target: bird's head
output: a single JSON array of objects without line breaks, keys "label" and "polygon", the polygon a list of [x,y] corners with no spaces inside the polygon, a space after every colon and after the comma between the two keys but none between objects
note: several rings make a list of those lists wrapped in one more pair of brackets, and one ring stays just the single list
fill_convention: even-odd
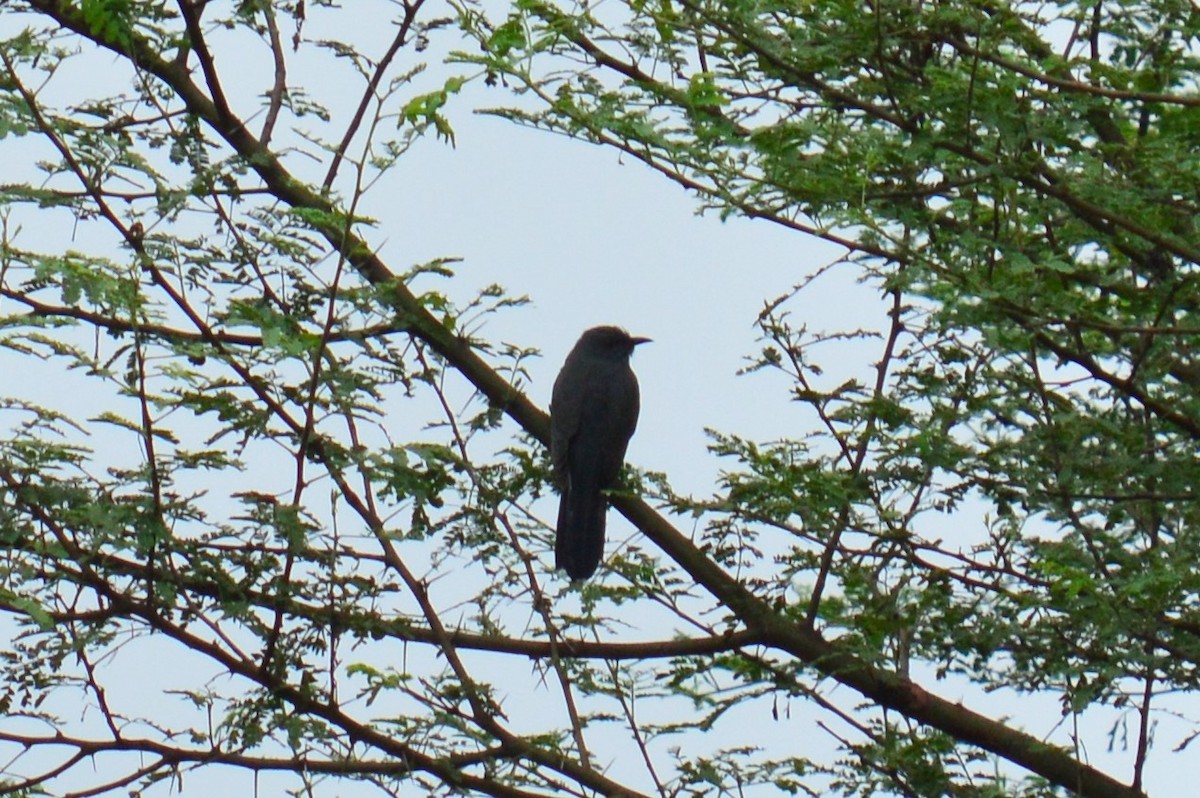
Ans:
[{"label": "bird's head", "polygon": [[627,358],[632,354],[636,346],[652,340],[648,338],[632,336],[625,330],[615,326],[599,326],[584,331],[577,345],[590,354],[597,356],[616,359]]}]

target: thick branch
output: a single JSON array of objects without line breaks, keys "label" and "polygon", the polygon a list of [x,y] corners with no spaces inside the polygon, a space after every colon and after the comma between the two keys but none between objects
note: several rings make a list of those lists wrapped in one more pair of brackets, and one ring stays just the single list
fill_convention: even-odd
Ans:
[{"label": "thick branch", "polygon": [[[816,630],[787,617],[733,578],[641,499],[627,496],[614,500],[621,512],[739,619],[752,636],[789,653],[832,678],[880,704],[1010,760],[1080,795],[1108,798],[1136,798],[1141,793],[1078,761],[1073,755],[925,691],[907,679],[868,664],[823,638]],[[366,281],[389,287],[398,323],[437,352],[492,402],[544,444],[548,439],[549,417],[489,366],[466,339],[461,338],[428,313],[363,240],[349,232],[332,202],[292,177],[276,157],[226,107],[214,103],[195,83],[182,65],[164,61],[143,39],[133,36],[128,47],[90,29],[77,9],[60,0],[30,0],[31,6],[52,16],[62,25],[129,59],[169,85],[196,116],[204,120],[253,168],[276,197],[293,207],[317,210],[332,221],[313,223],[332,245],[345,255]],[[469,777],[446,760],[426,756],[343,714],[339,708],[322,703],[296,687],[268,677],[255,663],[230,656],[227,651],[190,633],[112,588],[105,580],[88,569],[90,586],[117,608],[247,678],[264,685],[299,709],[338,724],[354,739],[363,740],[451,783],[498,794],[527,794],[489,780]],[[533,745],[525,745],[518,754],[555,768],[584,784],[617,788],[606,779],[557,759]],[[1075,201],[1065,190],[1040,183],[1034,187],[1068,202]],[[900,127],[906,124],[883,109],[871,108],[868,112]],[[1186,247],[1154,237],[1182,256],[1195,258]],[[1107,222],[1128,223],[1097,210]],[[834,92],[828,85],[816,86],[828,95]],[[43,513],[42,522],[51,526],[54,519]],[[800,76],[806,84],[814,83],[813,76]],[[977,153],[963,152],[969,157],[983,158]],[[210,85],[216,85],[215,74],[209,76]]]}]

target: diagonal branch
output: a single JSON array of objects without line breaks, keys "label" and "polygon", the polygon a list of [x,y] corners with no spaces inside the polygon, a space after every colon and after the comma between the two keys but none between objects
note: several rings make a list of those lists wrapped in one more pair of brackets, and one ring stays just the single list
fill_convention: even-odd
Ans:
[{"label": "diagonal branch", "polygon": [[[871,665],[776,608],[736,580],[640,498],[621,496],[613,500],[620,511],[740,620],[749,633],[888,708],[992,752],[1081,795],[1109,798],[1135,798],[1142,793],[1081,762],[1070,753],[928,692],[908,679]],[[29,0],[31,6],[48,14],[64,26],[134,62],[172,87],[193,114],[206,122],[233,148],[284,204],[317,211],[311,224],[370,282],[387,288],[400,324],[444,358],[480,392],[540,442],[548,441],[549,417],[487,364],[477,353],[471,341],[456,334],[431,315],[362,239],[350,232],[338,207],[291,175],[275,155],[234,116],[218,93],[211,99],[193,81],[182,65],[166,62],[134,33],[127,41],[115,41],[88,27],[79,10],[62,0]],[[406,758],[413,766],[446,780],[486,792],[524,794],[465,774],[450,763],[421,754],[317,700],[296,687],[273,679],[254,663],[235,658],[112,588],[96,574],[88,584],[117,608],[228,667],[230,671],[266,686],[301,710],[343,725],[351,736]],[[492,725],[485,725],[510,753],[536,761],[581,783],[606,792],[625,791],[619,784]],[[431,621],[437,621],[423,585],[398,560],[388,562],[401,573]],[[455,650],[448,631],[439,627],[434,634],[449,657]],[[332,462],[329,471],[353,504],[356,498]],[[184,3],[190,33],[198,30],[198,16]],[[29,510],[50,526],[55,520],[34,506]],[[381,526],[371,527],[386,548],[390,544]],[[370,511],[359,501],[353,509],[369,519]],[[328,460],[320,446],[313,445],[313,455]],[[890,119],[889,111],[872,109],[873,113]],[[213,75],[209,88],[220,89]],[[455,667],[466,685],[465,670]],[[489,719],[485,711],[476,721]]]}]

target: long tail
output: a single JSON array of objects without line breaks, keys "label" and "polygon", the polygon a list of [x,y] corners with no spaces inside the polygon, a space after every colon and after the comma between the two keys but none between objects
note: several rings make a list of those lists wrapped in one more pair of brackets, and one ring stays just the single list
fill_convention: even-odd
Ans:
[{"label": "long tail", "polygon": [[568,486],[562,493],[559,509],[556,540],[556,567],[564,569],[573,580],[585,580],[593,574],[603,556],[607,502],[599,489],[592,486],[579,486],[574,489]]}]

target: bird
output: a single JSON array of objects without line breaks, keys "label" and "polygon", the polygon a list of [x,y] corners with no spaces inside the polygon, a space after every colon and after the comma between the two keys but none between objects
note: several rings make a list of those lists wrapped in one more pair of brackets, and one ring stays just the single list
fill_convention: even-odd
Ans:
[{"label": "bird", "polygon": [[651,340],[634,336],[616,326],[600,326],[585,330],[569,354],[553,386],[551,402],[551,457],[553,477],[561,492],[556,531],[556,568],[564,570],[572,580],[585,580],[593,574],[603,556],[607,502],[603,492],[615,484],[638,419],[640,398],[637,379],[629,363],[635,347]]}]

